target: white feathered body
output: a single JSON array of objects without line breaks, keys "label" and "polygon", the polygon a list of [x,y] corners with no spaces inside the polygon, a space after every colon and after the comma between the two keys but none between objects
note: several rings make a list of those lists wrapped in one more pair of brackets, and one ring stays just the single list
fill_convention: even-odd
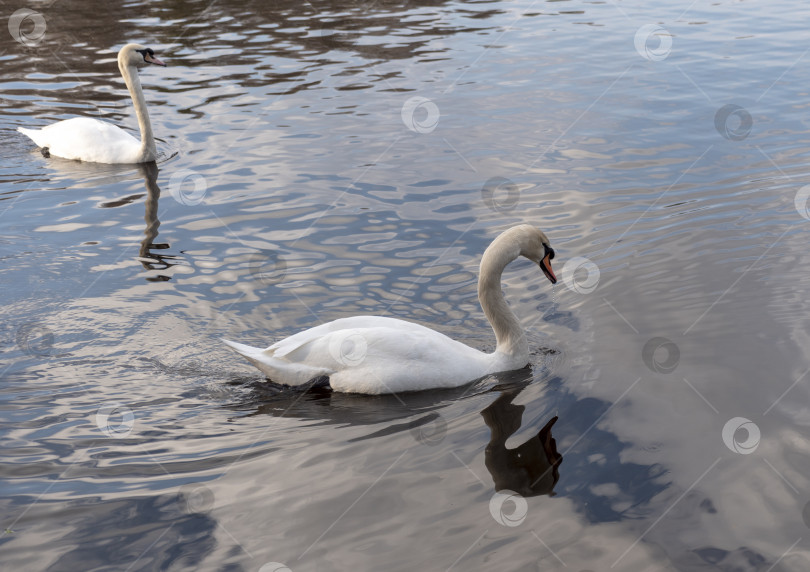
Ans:
[{"label": "white feathered body", "polygon": [[523,256],[537,263],[552,283],[557,281],[549,263],[555,254],[543,232],[529,225],[514,226],[500,234],[485,251],[481,260],[478,287],[478,295],[481,306],[495,334],[497,344],[494,353],[484,353],[419,324],[387,317],[361,316],[340,319],[300,332],[263,349],[226,341],[228,345],[244,356],[273,381],[290,386],[300,386],[315,378],[328,377],[332,390],[353,393],[380,394],[457,387],[493,373],[511,371],[526,366],[529,361],[529,348],[525,333],[518,319],[510,309],[501,291],[501,275],[506,265],[519,256]]},{"label": "white feathered body", "polygon": [[516,369],[527,365],[514,361],[522,358],[498,352],[486,354],[424,326],[393,318],[374,316],[357,316],[337,320],[300,332],[262,349],[232,342],[224,341],[261,370],[271,381],[290,386],[300,386],[315,378],[328,376],[331,388],[336,391],[351,393],[380,394],[439,388],[457,387],[491,373]]},{"label": "white feathered body", "polygon": [[18,131],[29,137],[38,147],[47,147],[51,156],[74,160],[111,164],[122,163],[138,163],[144,161],[144,148],[138,139],[113,124],[93,118],[77,117],[58,122],[39,129],[28,129],[18,126]]},{"label": "white feathered body", "polygon": [[152,64],[165,67],[166,64],[155,57],[153,49],[137,44],[126,44],[118,53],[118,67],[131,97],[140,132],[140,140],[114,125],[98,119],[81,117],[64,120],[40,129],[29,129],[18,126],[18,131],[29,137],[41,148],[47,148],[50,155],[66,159],[109,164],[130,164],[155,161],[157,154],[153,133],[141,84],[137,70]]}]

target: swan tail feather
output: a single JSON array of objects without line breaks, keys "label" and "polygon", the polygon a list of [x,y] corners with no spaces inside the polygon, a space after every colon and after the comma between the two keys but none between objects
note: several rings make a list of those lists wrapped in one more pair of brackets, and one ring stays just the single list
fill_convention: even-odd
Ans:
[{"label": "swan tail feather", "polygon": [[223,342],[245,358],[267,376],[270,380],[284,385],[295,386],[303,385],[315,378],[328,376],[332,373],[322,368],[313,367],[298,363],[293,363],[275,356],[273,348],[262,349],[223,339]]},{"label": "swan tail feather", "polygon": [[226,339],[222,339],[222,342],[229,346],[237,352],[246,357],[250,357],[263,352],[262,349],[247,345],[231,341]]},{"label": "swan tail feather", "polygon": [[16,130],[26,136],[34,142],[37,146],[41,147],[43,146],[38,140],[41,130],[35,129],[29,129],[22,127],[18,127]]}]

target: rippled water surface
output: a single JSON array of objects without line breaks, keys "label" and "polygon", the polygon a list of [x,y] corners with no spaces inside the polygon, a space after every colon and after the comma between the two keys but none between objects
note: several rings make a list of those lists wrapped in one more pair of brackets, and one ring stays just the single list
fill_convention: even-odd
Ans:
[{"label": "rippled water surface", "polygon": [[[810,569],[810,309],[808,302],[809,156],[807,6],[799,2],[388,2],[96,2],[28,2],[27,13],[6,2],[0,39],[0,243],[1,359],[0,556],[4,568],[26,570],[346,570],[803,571]],[[504,292],[530,335],[531,366],[453,390],[377,397],[280,389],[221,343],[223,337],[258,346],[338,317],[373,313],[417,321],[487,351],[495,342],[475,295],[480,254],[499,232],[517,223],[532,223],[549,234],[560,281],[554,288],[524,259],[504,274]],[[148,45],[170,66],[140,72],[161,156],[155,166],[103,166],[44,157],[16,127],[36,127],[77,115],[104,118],[134,132],[138,125],[115,63],[116,50],[131,40]]]}]

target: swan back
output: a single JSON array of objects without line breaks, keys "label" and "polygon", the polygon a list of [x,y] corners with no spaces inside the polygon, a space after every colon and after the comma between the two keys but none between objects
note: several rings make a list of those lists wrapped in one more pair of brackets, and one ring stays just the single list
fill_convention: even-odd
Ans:
[{"label": "swan back", "polygon": [[141,141],[114,125],[97,119],[81,117],[76,117],[50,125],[38,130],[25,129],[19,126],[18,130],[34,141],[37,146],[49,149],[50,155],[60,158],[108,164],[121,163],[139,163],[142,155]]}]

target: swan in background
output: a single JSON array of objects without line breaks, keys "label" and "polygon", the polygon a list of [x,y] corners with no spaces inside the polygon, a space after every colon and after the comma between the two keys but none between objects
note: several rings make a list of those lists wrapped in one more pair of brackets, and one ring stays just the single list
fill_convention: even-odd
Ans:
[{"label": "swan in background", "polygon": [[141,134],[141,141],[118,127],[98,119],[79,117],[58,122],[40,129],[29,129],[18,127],[19,131],[33,140],[36,145],[42,148],[43,155],[90,162],[113,164],[150,162],[156,160],[156,147],[137,69],[152,64],[165,67],[165,63],[156,58],[152,49],[138,44],[127,44],[118,52],[118,66],[132,98]]},{"label": "swan in background", "polygon": [[295,334],[263,349],[223,340],[228,345],[246,358],[274,382],[290,386],[302,386],[311,381],[327,378],[332,390],[350,393],[379,394],[456,387],[493,373],[519,369],[529,364],[529,350],[525,332],[504,298],[501,288],[501,275],[506,266],[521,255],[538,264],[545,275],[554,284],[557,280],[550,264],[555,255],[545,234],[532,226],[524,224],[510,228],[498,236],[485,251],[481,260],[478,287],[478,297],[483,310],[495,333],[497,344],[494,353],[485,353],[450,338],[425,326],[389,317],[359,316],[339,319]]}]

